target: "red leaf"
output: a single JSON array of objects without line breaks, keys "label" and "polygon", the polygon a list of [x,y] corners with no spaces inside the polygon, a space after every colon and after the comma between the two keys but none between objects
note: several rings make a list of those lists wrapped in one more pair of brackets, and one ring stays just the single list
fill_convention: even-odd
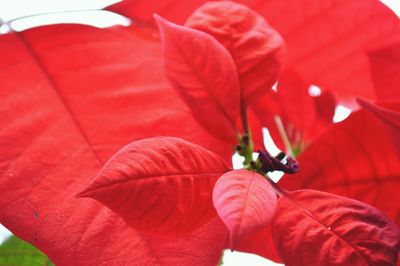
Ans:
[{"label": "red leaf", "polygon": [[361,202],[332,194],[310,190],[291,192],[288,197],[284,196],[279,199],[276,214],[273,220],[273,235],[276,246],[286,266],[320,265],[395,265],[400,247],[400,229],[380,211],[368,205]]},{"label": "red leaf", "polygon": [[396,222],[400,224],[400,207],[397,201],[389,200],[397,198],[400,181],[400,166],[397,155],[393,148],[386,132],[377,119],[365,111],[358,111],[342,122],[335,125],[313,142],[298,158],[301,170],[298,174],[291,176],[285,176],[280,182],[281,186],[291,189],[311,188],[325,191],[357,199],[375,206],[385,212]]},{"label": "red leaf", "polygon": [[188,19],[184,25],[200,30],[209,34],[216,38],[231,54],[237,68],[244,102],[249,104],[252,99],[268,92],[271,87],[276,81],[280,68],[283,63],[286,52],[285,44],[281,36],[267,23],[263,17],[247,7],[243,5],[228,1],[223,1],[219,2],[208,2],[196,10]]},{"label": "red leaf", "polygon": [[215,214],[211,199],[212,190],[218,177],[229,170],[224,160],[217,155],[208,151],[201,147],[177,138],[165,137],[156,137],[133,142],[122,149],[109,160],[91,183],[79,196],[93,198],[107,206],[124,219],[126,223],[142,232],[146,232],[155,235],[163,235],[180,236],[196,229],[213,218]]},{"label": "red leaf", "polygon": [[78,199],[74,196],[85,187],[107,159],[121,147],[135,139],[157,135],[179,136],[206,146],[230,159],[231,148],[214,139],[195,122],[186,106],[182,103],[163,77],[159,40],[153,37],[155,31],[141,29],[137,27],[125,28],[98,29],[73,25],[59,25],[31,30],[20,34],[0,35],[0,78],[1,82],[0,133],[0,222],[18,236],[40,248],[56,265],[95,265],[110,264],[127,265],[134,263],[140,265],[212,265],[218,262],[225,241],[226,227],[217,219],[211,221],[189,235],[174,241],[145,236],[130,227],[118,216],[102,205],[90,199]]},{"label": "red leaf", "polygon": [[[385,107],[377,106],[360,99],[358,99],[358,102],[362,107],[370,112],[381,121],[389,134],[391,140],[394,148],[397,152],[400,159],[400,138],[399,140],[400,132],[400,102],[392,103],[388,103],[384,104]],[[391,107],[391,109],[385,108],[387,104]]]},{"label": "red leaf", "polygon": [[243,238],[239,241],[235,247],[235,250],[245,252],[256,254],[264,257],[279,263],[283,262],[279,255],[272,240],[271,222],[269,222],[267,226],[250,232],[243,236]]},{"label": "red leaf", "polygon": [[395,99],[399,100],[400,98],[399,88],[400,80],[400,42],[396,42],[398,43],[388,45],[379,49],[374,50],[369,52],[369,58],[371,66],[371,70],[374,83],[376,88],[376,92],[379,99],[384,99],[391,100]]},{"label": "red leaf", "polygon": [[[281,35],[287,44],[288,56],[287,67],[294,70],[307,83],[316,85],[326,90],[333,91],[339,95],[340,100],[349,103],[353,101],[355,96],[371,99],[376,97],[375,87],[372,80],[367,51],[372,47],[376,47],[375,43],[381,43],[383,39],[392,39],[400,34],[400,22],[398,17],[387,7],[379,1],[373,0],[360,0],[346,1],[328,0],[324,1],[316,0],[241,0],[236,2],[244,4],[261,14]],[[183,23],[193,11],[206,1],[169,0],[161,3],[157,0],[126,0],[111,7],[110,9],[137,20],[149,22],[153,13],[157,13],[176,23]]]},{"label": "red leaf", "polygon": [[276,195],[271,185],[259,174],[246,170],[238,170],[229,172],[220,177],[215,185],[213,193],[213,202],[218,214],[229,229],[230,235],[231,249],[234,249],[238,241],[247,233],[259,228],[266,226],[271,219],[275,211],[276,203]]},{"label": "red leaf", "polygon": [[235,143],[236,139],[236,119],[239,115],[240,105],[240,93],[238,80],[234,63],[227,50],[212,37],[205,33],[182,26],[179,26],[165,20],[158,16],[154,16],[160,28],[166,75],[182,98],[191,109],[194,116],[209,132],[218,137],[231,143]]}]

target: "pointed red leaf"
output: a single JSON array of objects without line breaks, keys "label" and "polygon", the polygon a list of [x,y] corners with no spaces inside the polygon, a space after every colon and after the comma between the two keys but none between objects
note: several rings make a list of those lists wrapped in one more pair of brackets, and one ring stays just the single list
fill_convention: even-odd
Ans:
[{"label": "pointed red leaf", "polygon": [[400,224],[400,207],[397,201],[389,200],[397,198],[400,181],[400,166],[398,158],[387,133],[378,120],[363,109],[354,113],[341,123],[336,124],[312,143],[298,158],[301,170],[298,174],[291,176],[285,176],[279,183],[284,187],[290,189],[310,188],[325,191],[360,200],[376,207],[385,212],[396,222]]},{"label": "pointed red leaf", "polygon": [[279,71],[284,61],[286,54],[286,47],[284,41],[280,35],[267,23],[263,17],[247,7],[247,6],[229,1],[223,1],[219,2],[207,2],[195,11],[188,19],[184,25],[200,30],[209,34],[216,38],[230,53],[237,67],[241,87],[243,100],[248,104],[252,99],[268,92],[272,85],[276,82]]},{"label": "pointed red leaf", "polygon": [[286,266],[322,265],[396,265],[397,255],[400,250],[400,229],[387,217],[377,209],[364,203],[358,201],[328,193],[310,190],[303,190],[290,193],[288,197],[284,196],[279,199],[276,214],[272,222],[274,242]]},{"label": "pointed red leaf", "polygon": [[239,115],[240,105],[240,96],[239,85],[235,65],[228,51],[212,37],[205,33],[183,26],[179,26],[165,20],[158,16],[154,16],[160,29],[166,75],[182,98],[190,108],[195,118],[211,133],[221,139],[234,143],[236,139],[236,119]]},{"label": "pointed red leaf", "polygon": [[212,190],[217,179],[229,169],[223,159],[199,146],[178,138],[164,137],[155,137],[134,142],[124,147],[109,160],[91,183],[79,196],[93,198],[107,206],[123,218],[127,224],[140,231],[156,235],[165,235],[180,236],[194,230],[210,220],[215,214],[211,198]]},{"label": "pointed red leaf", "polygon": [[390,105],[391,109],[385,108],[380,106],[374,105],[364,100],[358,99],[359,104],[364,108],[376,116],[383,124],[389,134],[391,140],[394,148],[397,152],[400,159],[400,138],[399,140],[400,132],[400,102],[392,103],[386,103],[386,105]]},{"label": "pointed red leaf", "polygon": [[274,214],[277,200],[275,192],[272,187],[265,178],[258,174],[247,170],[236,170],[227,173],[220,177],[215,185],[213,193],[213,202],[218,214],[227,227],[230,233],[230,238],[231,248],[234,249],[238,241],[247,233],[259,228],[266,226]]},{"label": "pointed red leaf", "polygon": [[159,41],[154,35],[156,31],[141,29],[137,27],[102,29],[73,25],[59,25],[34,29],[20,34],[0,35],[0,80],[2,85],[0,91],[1,104],[0,111],[0,222],[18,236],[40,248],[56,265],[92,265],[107,264],[128,265],[134,263],[140,265],[213,265],[218,262],[225,240],[226,228],[218,219],[214,219],[187,236],[173,241],[146,236],[128,226],[122,219],[107,208],[91,199],[79,199],[74,196],[84,189],[108,158],[125,144],[139,138],[161,135],[178,136],[205,146],[230,159],[231,148],[212,137],[200,127],[163,77]]}]

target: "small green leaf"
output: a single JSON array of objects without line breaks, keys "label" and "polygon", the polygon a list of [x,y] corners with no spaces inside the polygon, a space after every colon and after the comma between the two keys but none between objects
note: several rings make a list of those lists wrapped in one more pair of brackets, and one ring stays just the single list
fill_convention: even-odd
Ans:
[{"label": "small green leaf", "polygon": [[14,236],[13,236],[0,245],[0,266],[49,266],[54,265],[43,253],[36,248],[30,244]]}]

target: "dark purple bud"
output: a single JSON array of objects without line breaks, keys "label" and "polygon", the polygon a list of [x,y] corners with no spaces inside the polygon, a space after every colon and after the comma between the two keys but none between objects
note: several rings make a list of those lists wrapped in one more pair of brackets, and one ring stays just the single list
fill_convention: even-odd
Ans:
[{"label": "dark purple bud", "polygon": [[286,159],[286,163],[287,169],[288,169],[286,173],[294,174],[295,173],[299,171],[300,169],[298,162],[293,158],[289,156]]},{"label": "dark purple bud", "polygon": [[275,171],[282,171],[286,173],[292,174],[298,172],[299,170],[299,165],[297,161],[291,157],[282,152],[280,153],[275,157],[271,156],[267,151],[261,151],[260,150],[258,159],[259,159],[262,165],[262,169],[265,173]]},{"label": "dark purple bud", "polygon": [[281,152],[276,156],[274,157],[280,161],[283,160],[286,156],[287,155],[283,152]]}]

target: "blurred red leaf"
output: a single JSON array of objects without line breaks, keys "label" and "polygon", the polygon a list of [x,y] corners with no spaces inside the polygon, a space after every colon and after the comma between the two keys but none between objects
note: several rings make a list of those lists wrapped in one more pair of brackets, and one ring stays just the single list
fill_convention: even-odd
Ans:
[{"label": "blurred red leaf", "polygon": [[236,245],[245,234],[252,231],[266,226],[272,218],[274,214],[277,200],[275,192],[272,187],[265,178],[258,174],[247,170],[237,170],[228,172],[220,177],[215,185],[213,193],[213,199],[214,205],[219,216],[228,228],[230,235],[230,248],[234,250]]},{"label": "blurred red leaf", "polygon": [[308,93],[309,85],[305,83],[294,73],[287,71],[283,73],[282,77],[279,81],[276,96],[280,110],[277,114],[279,114],[282,121],[285,126],[286,132],[292,143],[296,143],[301,142],[304,137],[315,123],[316,117],[317,116],[313,99]]},{"label": "blurred red leaf", "polygon": [[344,121],[333,126],[310,145],[298,158],[301,169],[298,174],[291,176],[284,176],[280,183],[284,188],[295,189],[308,188],[321,190],[357,199],[375,206],[385,212],[396,222],[400,224],[400,207],[397,201],[389,200],[397,198],[400,181],[400,164],[396,153],[392,146],[387,134],[379,121],[366,111],[362,110],[354,113]]},{"label": "blurred red leaf", "polygon": [[244,103],[249,104],[252,99],[268,92],[272,85],[276,82],[279,71],[284,61],[286,54],[286,49],[285,44],[281,36],[266,22],[264,18],[246,6],[229,1],[224,1],[220,2],[209,2],[203,5],[194,12],[186,21],[185,25],[205,32],[216,38],[230,53],[236,65],[240,82],[241,92]]},{"label": "blurred red leaf", "polygon": [[381,105],[383,106],[372,104],[363,100],[359,99],[358,102],[362,107],[370,112],[381,121],[384,127],[386,128],[394,148],[397,152],[400,159],[400,138],[399,140],[400,132],[400,102],[382,102]]},{"label": "blurred red leaf", "polygon": [[327,128],[333,124],[333,118],[336,106],[336,101],[332,93],[328,91],[322,91],[320,96],[310,96],[309,91],[309,85],[305,84],[296,74],[289,71],[284,71],[278,85],[277,92],[272,92],[262,97],[255,101],[252,107],[258,119],[263,126],[268,128],[273,139],[281,150],[285,150],[285,146],[274,116],[278,115],[292,148],[297,148],[301,150],[324,132]]},{"label": "blurred red leaf", "polygon": [[195,264],[204,265],[217,264],[225,241],[226,229],[218,219],[214,219],[186,237],[171,241],[146,236],[128,227],[124,221],[107,208],[90,199],[77,199],[74,195],[83,190],[108,158],[125,144],[139,138],[161,135],[177,136],[205,146],[230,159],[231,147],[214,139],[195,122],[185,104],[181,102],[164,78],[162,67],[159,41],[153,30],[144,30],[137,27],[101,29],[72,25],[59,25],[48,27],[42,27],[19,34],[0,35],[0,70],[1,90],[0,120],[2,124],[0,131],[0,222],[18,236],[40,248],[58,265],[90,265],[129,264],[133,261],[138,264],[183,265]]},{"label": "blurred red leaf", "polygon": [[212,37],[206,33],[183,26],[179,26],[165,20],[159,16],[155,16],[160,30],[164,61],[166,75],[182,98],[191,109],[194,117],[212,134],[235,145],[237,131],[236,124],[236,120],[239,115],[240,109],[240,90],[236,67],[230,55],[226,49]]},{"label": "blurred red leaf", "polygon": [[398,42],[393,44],[387,45],[378,49],[375,49],[369,52],[369,58],[371,66],[372,77],[376,88],[376,92],[379,99],[384,100],[389,100],[400,99],[400,92],[399,88],[400,80],[400,42]]},{"label": "blurred red leaf", "polygon": [[310,190],[301,190],[279,198],[277,211],[272,223],[274,242],[285,264],[289,266],[316,265],[396,265],[397,255],[400,249],[400,229],[391,220],[378,210],[364,203],[358,201],[328,193]]},{"label": "blurred red leaf", "polygon": [[[332,92],[326,91],[321,91],[321,94],[318,96],[312,97],[314,101],[318,122],[324,126],[330,125],[332,124],[335,113],[336,105],[337,107],[337,102]],[[320,133],[321,131],[316,130]]]},{"label": "blurred red leaf", "polygon": [[164,137],[155,137],[134,142],[124,147],[107,162],[97,176],[91,183],[79,196],[94,198],[108,207],[119,215],[131,226],[141,232],[146,232],[153,235],[181,236],[196,229],[213,218],[216,214],[212,204],[211,196],[215,181],[224,173],[230,169],[221,157],[198,146],[178,138]]}]

